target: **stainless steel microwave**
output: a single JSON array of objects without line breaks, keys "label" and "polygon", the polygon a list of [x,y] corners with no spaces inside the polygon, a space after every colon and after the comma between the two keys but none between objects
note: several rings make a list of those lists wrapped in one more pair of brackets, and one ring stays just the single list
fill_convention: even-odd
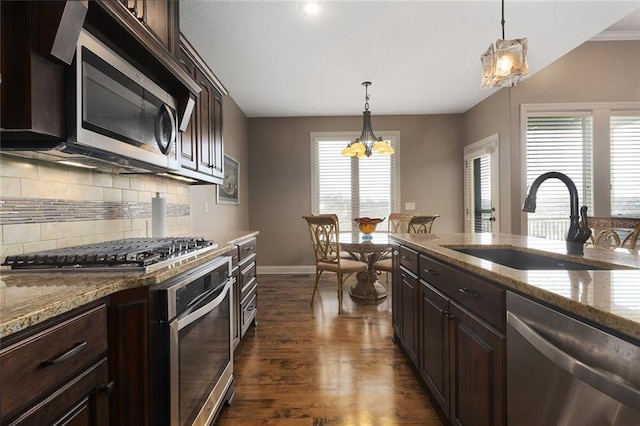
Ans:
[{"label": "stainless steel microwave", "polygon": [[82,29],[76,48],[75,66],[72,91],[68,99],[70,106],[67,144],[61,150],[117,164],[154,172],[160,172],[176,168],[176,141],[177,137],[176,114],[176,100],[147,76],[108,47],[87,31]]}]

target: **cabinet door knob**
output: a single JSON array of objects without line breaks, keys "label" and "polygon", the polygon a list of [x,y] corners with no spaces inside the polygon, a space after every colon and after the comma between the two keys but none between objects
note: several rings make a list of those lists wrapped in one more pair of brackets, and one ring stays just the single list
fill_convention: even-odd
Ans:
[{"label": "cabinet door knob", "polygon": [[114,382],[112,381],[107,384],[106,384],[99,386],[99,391],[103,393],[107,396],[110,396],[114,389]]},{"label": "cabinet door knob", "polygon": [[59,364],[75,356],[83,350],[87,344],[87,341],[83,341],[75,343],[73,347],[61,355],[57,357],[52,359],[48,359],[41,362],[41,365],[46,366],[50,366]]}]

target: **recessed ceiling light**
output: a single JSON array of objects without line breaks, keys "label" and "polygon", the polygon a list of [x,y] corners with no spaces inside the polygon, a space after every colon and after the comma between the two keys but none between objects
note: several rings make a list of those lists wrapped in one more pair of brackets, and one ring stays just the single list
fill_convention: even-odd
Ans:
[{"label": "recessed ceiling light", "polygon": [[302,13],[306,15],[313,16],[318,14],[322,11],[323,7],[322,3],[318,1],[305,1],[300,5],[300,9]]}]

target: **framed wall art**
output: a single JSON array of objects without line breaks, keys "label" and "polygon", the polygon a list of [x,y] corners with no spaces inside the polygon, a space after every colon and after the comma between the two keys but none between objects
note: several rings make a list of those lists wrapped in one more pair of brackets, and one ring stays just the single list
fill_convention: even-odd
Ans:
[{"label": "framed wall art", "polygon": [[224,204],[239,205],[239,162],[230,156],[224,155],[224,179],[222,184],[217,186],[217,204]]}]

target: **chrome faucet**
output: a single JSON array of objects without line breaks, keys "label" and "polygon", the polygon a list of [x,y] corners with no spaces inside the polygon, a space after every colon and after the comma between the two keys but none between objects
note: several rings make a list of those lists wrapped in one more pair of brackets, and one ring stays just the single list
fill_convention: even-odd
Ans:
[{"label": "chrome faucet", "polygon": [[590,238],[592,231],[588,226],[587,211],[587,207],[583,205],[580,209],[580,218],[578,214],[578,194],[577,189],[573,181],[565,174],[558,172],[547,172],[535,179],[530,188],[522,209],[525,212],[535,212],[536,208],[536,196],[538,189],[542,182],[550,178],[556,178],[560,180],[567,186],[570,196],[570,227],[565,237],[568,254],[576,254],[580,255],[584,254],[583,245]]}]

